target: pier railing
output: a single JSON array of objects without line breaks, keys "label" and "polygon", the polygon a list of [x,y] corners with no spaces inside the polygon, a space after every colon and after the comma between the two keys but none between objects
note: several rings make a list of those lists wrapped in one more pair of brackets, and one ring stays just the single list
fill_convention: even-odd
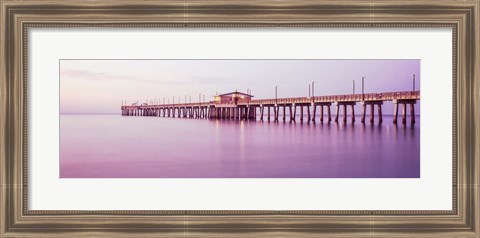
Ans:
[{"label": "pier railing", "polygon": [[273,104],[280,104],[303,103],[320,103],[349,102],[374,101],[387,101],[403,99],[413,99],[417,100],[420,99],[420,91],[408,91],[406,92],[393,92],[377,93],[359,94],[339,95],[325,96],[303,97],[284,98],[270,99],[239,100],[237,104],[248,104],[252,105]]}]

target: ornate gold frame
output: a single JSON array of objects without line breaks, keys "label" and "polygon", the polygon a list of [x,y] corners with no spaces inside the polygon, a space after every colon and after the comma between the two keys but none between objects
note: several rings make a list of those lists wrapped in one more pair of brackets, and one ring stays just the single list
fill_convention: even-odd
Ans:
[{"label": "ornate gold frame", "polygon": [[[190,2],[185,0],[155,1],[144,0],[134,1],[118,1],[99,0],[91,1],[27,0],[23,1],[0,0],[1,59],[0,68],[1,75],[0,162],[0,237],[51,236],[71,237],[78,236],[124,236],[143,237],[202,236],[214,237],[265,236],[269,237],[286,236],[345,236],[349,237],[368,236],[390,237],[394,236],[437,237],[480,237],[479,184],[480,135],[479,112],[480,26],[479,22],[480,0],[446,0],[442,1],[428,0],[411,1],[403,0],[332,1],[326,0],[309,1],[305,0],[293,1],[244,0],[220,1],[203,0]],[[454,135],[453,172],[453,206],[451,211],[36,211],[28,210],[27,147],[27,86],[28,29],[33,27],[451,27],[454,33],[453,48],[453,93]]]}]

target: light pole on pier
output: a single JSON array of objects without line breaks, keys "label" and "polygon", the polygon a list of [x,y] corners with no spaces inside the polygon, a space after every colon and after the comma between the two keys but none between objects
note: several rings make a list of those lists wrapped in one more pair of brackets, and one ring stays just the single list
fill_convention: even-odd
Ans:
[{"label": "light pole on pier", "polygon": [[415,74],[413,74],[413,92],[415,92]]},{"label": "light pole on pier", "polygon": [[315,94],[314,93],[315,81],[313,81],[312,84],[312,96],[313,98]]},{"label": "light pole on pier", "polygon": [[308,95],[310,99],[311,96],[311,86],[309,83],[308,87],[309,85]]},{"label": "light pole on pier", "polygon": [[314,102],[314,96],[315,98],[314,93],[315,81],[313,81],[312,84],[312,99]]},{"label": "light pole on pier", "polygon": [[279,85],[275,86],[275,102],[277,105],[277,99],[278,101],[277,96],[278,86]]},{"label": "light pole on pier", "polygon": [[366,77],[364,77],[366,76],[362,77],[362,101],[364,101],[364,81]]},{"label": "light pole on pier", "polygon": [[352,80],[353,88],[353,95],[355,95],[355,80]]}]

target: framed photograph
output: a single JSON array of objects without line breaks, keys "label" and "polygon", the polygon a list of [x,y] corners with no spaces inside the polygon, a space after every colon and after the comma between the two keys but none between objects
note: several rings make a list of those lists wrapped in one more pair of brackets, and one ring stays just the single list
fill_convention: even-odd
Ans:
[{"label": "framed photograph", "polygon": [[[60,178],[420,178],[420,116],[417,103],[420,99],[419,82],[420,60],[253,60],[249,59],[235,60],[68,60],[62,59],[60,66]],[[133,95],[137,97],[150,97],[144,100],[123,100],[119,109],[118,102],[122,95]],[[351,80],[361,72],[370,77]],[[197,91],[210,94],[199,93],[197,100],[190,95]],[[232,84],[247,90],[230,89]],[[352,136],[345,136],[344,130],[351,130]],[[115,95],[102,100],[108,92]],[[357,80],[361,89],[356,91]],[[401,120],[397,119],[401,107]],[[306,83],[301,86],[299,78]],[[221,89],[224,93],[212,92]],[[155,98],[159,94],[167,96]],[[356,149],[344,149],[352,146]]]},{"label": "framed photograph", "polygon": [[1,40],[0,195],[0,237],[97,237],[108,236],[151,237],[394,237],[479,237],[479,100],[479,1],[193,1],[5,1],[1,2]]}]

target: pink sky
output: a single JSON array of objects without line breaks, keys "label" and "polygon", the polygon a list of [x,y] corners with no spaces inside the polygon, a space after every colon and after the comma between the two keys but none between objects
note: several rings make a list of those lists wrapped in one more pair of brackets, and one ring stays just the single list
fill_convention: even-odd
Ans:
[{"label": "pink sky", "polygon": [[193,102],[198,101],[199,94],[204,94],[206,100],[212,100],[215,93],[224,93],[237,90],[244,92],[250,89],[255,98],[273,98],[275,94],[274,86],[278,85],[278,97],[289,97],[308,96],[308,85],[315,80],[315,95],[325,95],[348,94],[352,93],[352,80],[356,80],[356,93],[361,93],[361,77],[366,76],[365,93],[376,92],[407,91],[412,90],[412,74],[416,75],[416,90],[420,90],[420,60],[60,60],[60,113],[119,113],[122,101],[126,100],[129,104],[136,101],[143,102],[153,100],[171,100],[174,96],[177,103],[178,97],[183,103],[187,95],[187,102],[191,96]]}]

